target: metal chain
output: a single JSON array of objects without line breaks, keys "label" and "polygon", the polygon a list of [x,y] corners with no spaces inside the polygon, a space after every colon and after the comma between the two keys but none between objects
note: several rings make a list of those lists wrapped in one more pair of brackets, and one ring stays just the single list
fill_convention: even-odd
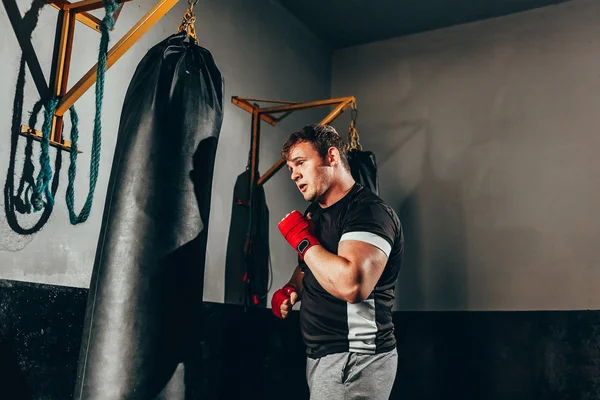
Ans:
[{"label": "metal chain", "polygon": [[186,32],[188,36],[198,45],[198,41],[195,30],[195,23],[196,19],[195,15],[193,11],[194,6],[198,3],[198,0],[188,0],[189,7],[186,11],[184,15],[183,20],[179,27],[179,32]]},{"label": "metal chain", "polygon": [[349,130],[348,151],[360,150],[362,152],[363,148],[359,141],[359,135],[357,129],[355,128],[355,124],[357,116],[358,111],[354,107],[352,110],[350,123]]},{"label": "metal chain", "polygon": [[359,137],[358,132],[354,125],[354,121],[351,121],[349,129],[348,151],[360,150],[362,152],[363,148],[359,141]]}]

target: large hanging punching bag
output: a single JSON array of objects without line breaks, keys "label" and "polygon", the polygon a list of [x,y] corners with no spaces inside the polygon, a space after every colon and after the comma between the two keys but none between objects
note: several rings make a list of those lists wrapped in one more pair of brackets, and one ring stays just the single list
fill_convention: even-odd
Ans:
[{"label": "large hanging punching bag", "polygon": [[151,399],[162,390],[193,340],[199,341],[197,334],[200,315],[207,236],[215,155],[223,117],[223,79],[210,52],[194,43],[182,32],[169,37],[149,50],[136,69],[124,101],[97,252],[90,287],[74,399],[118,400]]}]

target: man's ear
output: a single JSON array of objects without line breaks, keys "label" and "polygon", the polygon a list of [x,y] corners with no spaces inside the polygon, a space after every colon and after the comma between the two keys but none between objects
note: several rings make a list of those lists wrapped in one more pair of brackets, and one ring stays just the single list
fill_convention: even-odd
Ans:
[{"label": "man's ear", "polygon": [[338,164],[339,164],[340,160],[340,155],[339,150],[335,147],[330,147],[327,154],[329,165]]}]

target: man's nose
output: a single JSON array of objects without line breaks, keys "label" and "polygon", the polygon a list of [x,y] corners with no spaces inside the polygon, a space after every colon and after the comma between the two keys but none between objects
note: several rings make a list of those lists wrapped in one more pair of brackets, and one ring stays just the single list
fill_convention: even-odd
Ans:
[{"label": "man's nose", "polygon": [[300,173],[296,171],[292,171],[291,177],[293,181],[295,181],[299,179],[300,177]]}]

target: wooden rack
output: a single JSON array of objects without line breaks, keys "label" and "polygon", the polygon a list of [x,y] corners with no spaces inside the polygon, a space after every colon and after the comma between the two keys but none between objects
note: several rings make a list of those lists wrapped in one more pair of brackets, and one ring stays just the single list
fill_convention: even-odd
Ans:
[{"label": "wooden rack", "polygon": [[[285,165],[285,160],[282,158],[278,161],[262,176],[258,177],[258,169],[260,134],[260,120],[264,121],[274,126],[280,121],[295,111],[330,106],[336,106],[320,123],[324,125],[329,124],[345,111],[349,106],[356,110],[356,101],[354,96],[329,99],[303,103],[271,100],[264,100],[232,96],[232,103],[252,114],[251,147],[250,165],[251,171],[251,182],[259,186],[263,185]],[[263,102],[283,105],[264,108],[260,108],[256,103]],[[278,118],[274,117],[274,114],[280,114],[284,114]]]},{"label": "wooden rack", "polygon": [[[62,138],[63,124],[63,117],[66,112],[97,80],[97,64],[88,71],[72,88],[68,90],[68,82],[75,28],[77,20],[95,31],[100,32],[100,20],[88,12],[105,7],[102,0],[84,0],[72,3],[66,0],[46,0],[49,4],[58,9],[61,15],[59,20],[60,40],[58,51],[58,55],[54,61],[53,71],[55,71],[52,95],[60,98],[60,102],[53,118],[50,139],[50,145],[59,149],[69,151],[72,144]],[[151,28],[176,4],[179,0],[159,0],[148,13],[129,30],[109,51],[107,55],[107,70],[115,63]],[[22,124],[20,134],[40,141],[43,133]],[[121,6],[127,2],[133,0],[120,0]],[[120,7],[114,17],[119,17]]]}]

